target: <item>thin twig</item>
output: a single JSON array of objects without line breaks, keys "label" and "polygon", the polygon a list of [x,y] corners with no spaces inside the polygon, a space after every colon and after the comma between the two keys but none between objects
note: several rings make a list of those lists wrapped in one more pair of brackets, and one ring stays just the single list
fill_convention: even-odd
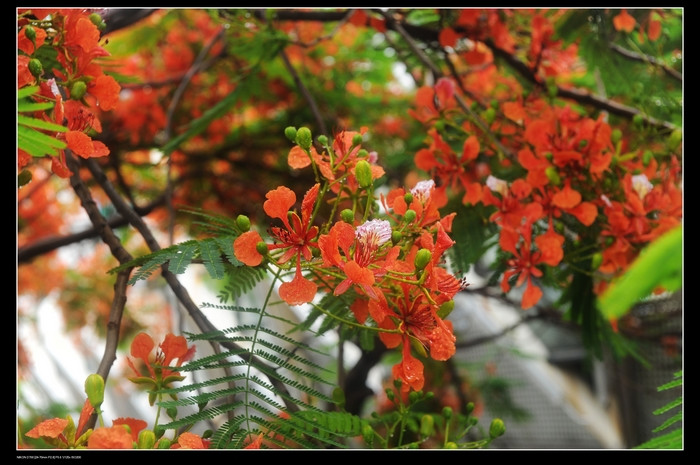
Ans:
[{"label": "thin twig", "polygon": [[327,134],[326,126],[316,101],[311,94],[308,89],[303,83],[295,69],[291,63],[285,51],[281,49],[280,55],[287,69],[292,76],[295,84],[302,94],[308,103],[316,121],[321,134]]},{"label": "thin twig", "polygon": [[649,55],[636,53],[636,52],[626,49],[617,44],[610,43],[609,48],[624,57],[634,61],[638,61],[650,64],[661,69],[669,76],[677,80],[682,82],[683,78],[682,74],[655,57]]}]

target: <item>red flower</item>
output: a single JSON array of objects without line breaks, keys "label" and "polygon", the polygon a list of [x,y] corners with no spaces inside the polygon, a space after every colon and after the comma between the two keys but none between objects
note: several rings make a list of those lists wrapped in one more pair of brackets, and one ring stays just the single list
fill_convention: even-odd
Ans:
[{"label": "red flower", "polygon": [[[356,286],[372,299],[378,299],[378,291],[374,286],[376,278],[384,276],[399,255],[400,249],[397,245],[384,252],[383,245],[389,243],[391,239],[392,230],[389,221],[376,219],[365,222],[356,229],[344,222],[335,223],[327,235],[319,237],[319,245],[324,262],[324,266],[332,266],[341,269],[347,277],[334,290],[334,295],[340,295],[347,291],[352,285]],[[343,255],[339,253],[339,248],[343,251]]]},{"label": "red flower", "polygon": [[[279,219],[284,223],[284,228],[274,226],[269,229],[277,244],[268,244],[268,250],[283,249],[284,253],[277,260],[277,264],[284,264],[292,259],[296,259],[296,270],[295,275],[291,282],[284,282],[280,287],[279,293],[281,298],[291,305],[299,305],[310,302],[315,297],[317,290],[317,285],[303,276],[301,270],[301,260],[311,261],[313,257],[311,247],[319,247],[315,240],[318,233],[318,227],[311,224],[312,213],[321,185],[317,183],[306,192],[301,207],[301,217],[294,211],[289,211],[296,201],[296,194],[287,187],[281,186],[267,193],[263,208],[268,216]],[[234,242],[234,251],[237,258],[247,265],[256,267],[262,260],[262,256],[257,250],[257,244],[263,240],[257,232],[248,231],[237,238]]]},{"label": "red flower", "polygon": [[523,235],[524,241],[515,249],[511,251],[515,257],[507,261],[509,269],[504,272],[501,283],[502,290],[506,293],[510,291],[511,286],[509,281],[512,277],[517,276],[515,287],[518,287],[527,282],[526,288],[521,301],[521,306],[523,310],[530,308],[538,302],[542,296],[542,292],[540,288],[533,284],[532,279],[534,277],[538,278],[542,276],[542,271],[536,267],[538,264],[543,263],[542,251],[532,251],[530,238],[531,234],[531,224],[526,224]]},{"label": "red flower", "polygon": [[125,426],[121,425],[115,425],[109,428],[105,427],[95,429],[88,439],[87,448],[90,449],[134,449],[134,443],[131,434]]},{"label": "red flower", "polygon": [[[172,370],[171,364],[177,359],[176,367],[181,366],[185,361],[189,360],[194,356],[196,348],[193,346],[188,348],[186,338],[182,336],[176,336],[172,334],[167,334],[157,350],[153,359],[151,359],[151,354],[155,346],[153,339],[147,334],[142,332],[137,335],[132,342],[130,352],[132,356],[141,359],[145,364],[150,376],[143,376],[133,363],[131,359],[127,357],[127,362],[135,374],[130,380],[136,383],[149,385],[155,390],[168,386],[170,383],[184,379],[179,372]],[[155,396],[148,399],[155,402]]]}]

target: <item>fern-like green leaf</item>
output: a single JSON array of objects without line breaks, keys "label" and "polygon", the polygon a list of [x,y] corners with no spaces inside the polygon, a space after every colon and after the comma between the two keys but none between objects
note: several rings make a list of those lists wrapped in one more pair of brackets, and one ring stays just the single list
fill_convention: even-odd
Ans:
[{"label": "fern-like green leaf", "polygon": [[224,264],[221,256],[221,252],[218,244],[215,239],[205,239],[199,243],[200,255],[209,274],[214,279],[220,279],[224,277],[225,273]]},{"label": "fern-like green leaf", "polygon": [[[197,373],[196,378],[202,380],[158,391],[162,399],[157,404],[162,408],[186,412],[193,407],[199,408],[162,426],[167,429],[185,428],[195,423],[226,418],[210,438],[213,448],[242,448],[259,434],[264,432],[267,443],[279,448],[347,448],[345,438],[361,435],[363,420],[348,413],[324,410],[318,406],[334,405],[333,397],[328,392],[332,391],[331,372],[309,356],[329,357],[321,351],[297,340],[279,329],[292,329],[296,323],[268,314],[261,309],[207,304],[206,307],[239,313],[245,323],[233,327],[201,334],[187,334],[189,340],[219,344],[225,350],[190,361],[177,369],[182,373]],[[206,376],[210,370],[216,370],[217,376]],[[274,325],[269,323],[267,319],[275,319]]]}]

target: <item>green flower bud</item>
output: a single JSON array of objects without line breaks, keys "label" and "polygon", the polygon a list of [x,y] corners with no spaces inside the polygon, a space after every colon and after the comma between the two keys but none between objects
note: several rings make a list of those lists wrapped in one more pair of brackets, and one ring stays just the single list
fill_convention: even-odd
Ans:
[{"label": "green flower bud", "polygon": [[557,186],[561,184],[561,179],[555,167],[551,166],[549,166],[545,169],[545,173],[550,182],[554,185]]},{"label": "green flower bud", "polygon": [[440,133],[443,133],[445,129],[445,124],[444,120],[437,120],[434,125],[435,129]]},{"label": "green flower bud", "polygon": [[168,438],[162,437],[158,442],[157,449],[170,449],[171,444],[172,446],[172,441]]},{"label": "green flower bud", "polygon": [[618,128],[616,128],[612,130],[611,135],[611,142],[613,142],[613,144],[616,144],[621,140],[622,136],[622,131]]},{"label": "green flower bud", "polygon": [[490,424],[489,433],[490,438],[496,438],[502,436],[505,432],[505,425],[503,421],[499,418],[494,418]]},{"label": "green flower bud", "polygon": [[641,113],[636,113],[633,117],[633,124],[637,126],[641,126],[644,122],[644,118]]},{"label": "green flower bud", "polygon": [[369,188],[372,184],[372,176],[371,167],[369,163],[365,160],[359,160],[356,164],[354,172],[356,178],[361,188],[365,189]]},{"label": "green flower bud", "polygon": [[498,108],[499,104],[498,100],[496,99],[492,99],[490,102],[490,107],[496,109]]},{"label": "green flower bud", "polygon": [[458,449],[458,445],[454,442],[452,441],[450,441],[446,443],[445,446],[446,449]]},{"label": "green flower bud", "polygon": [[355,134],[353,137],[352,141],[352,145],[355,146],[360,145],[362,142],[363,138],[361,134]]},{"label": "green flower bud", "polygon": [[468,402],[465,408],[466,414],[468,415],[472,413],[474,409],[475,405],[474,402]]},{"label": "green flower bud", "polygon": [[392,244],[396,245],[397,244],[402,240],[403,236],[403,235],[400,231],[394,230],[393,229],[391,238]]},{"label": "green flower bud", "polygon": [[579,143],[579,149],[583,149],[584,148],[588,145],[588,141],[585,139],[581,139]]},{"label": "green flower bud", "polygon": [[434,420],[433,416],[428,414],[424,414],[421,418],[420,429],[420,434],[424,437],[428,437],[434,435]]},{"label": "green flower bud", "polygon": [[389,400],[393,402],[395,397],[395,394],[393,390],[389,388],[388,387],[385,391],[388,400]]},{"label": "green flower bud", "polygon": [[87,85],[82,81],[77,81],[73,83],[70,92],[70,96],[72,100],[78,100],[82,98],[85,94],[87,90]]},{"label": "green flower bud", "polygon": [[413,209],[409,209],[405,212],[404,216],[404,220],[405,219],[407,223],[409,223],[413,222],[416,218],[417,214],[416,213]]},{"label": "green flower bud", "polygon": [[25,28],[25,36],[29,39],[34,43],[36,38],[36,31],[33,26],[29,25],[28,24]]},{"label": "green flower bud", "polygon": [[450,300],[448,301],[443,303],[439,308],[437,312],[437,315],[442,319],[443,319],[447,318],[454,308],[455,304],[454,300]]},{"label": "green flower bud", "polygon": [[352,210],[350,209],[345,209],[341,211],[341,220],[349,224],[353,224],[354,220],[354,214]]},{"label": "green flower bud", "polygon": [[328,139],[326,135],[319,135],[317,139],[320,144],[324,146],[326,146],[328,143]]},{"label": "green flower bud", "polygon": [[91,374],[86,378],[85,385],[85,391],[89,400],[91,405],[97,410],[104,400],[105,384],[104,380],[101,375],[97,374]]},{"label": "green flower bud", "polygon": [[424,269],[432,259],[432,253],[428,249],[422,248],[416,254],[414,261],[415,268],[419,271]]},{"label": "green flower bud", "polygon": [[284,132],[285,136],[291,141],[295,143],[297,134],[297,129],[294,127],[290,126],[285,128]]},{"label": "green flower bud", "polygon": [[407,205],[410,205],[412,203],[413,199],[413,194],[409,192],[404,195],[404,201],[405,201]]},{"label": "green flower bud", "polygon": [[238,227],[242,232],[246,232],[250,230],[251,224],[250,219],[245,215],[239,214],[236,219],[236,224]]},{"label": "green flower bud", "polygon": [[445,419],[445,420],[449,422],[452,417],[453,413],[453,411],[451,407],[447,406],[445,406],[442,411],[442,415]]},{"label": "green flower bud", "polygon": [[156,437],[154,432],[150,430],[143,430],[139,432],[137,444],[139,449],[150,449],[154,448],[156,441]]},{"label": "green flower bud", "polygon": [[43,74],[43,66],[40,60],[34,58],[30,60],[28,64],[28,68],[30,72],[33,76],[38,78],[39,77]]},{"label": "green flower bud", "polygon": [[489,107],[482,114],[483,119],[490,125],[495,120],[496,112],[494,109]]},{"label": "green flower bud", "polygon": [[97,13],[93,13],[89,15],[89,19],[94,25],[99,27],[100,25],[103,21],[102,17]]},{"label": "green flower bud", "polygon": [[603,260],[602,254],[603,253],[597,252],[593,255],[591,263],[591,269],[593,270],[597,270],[600,266],[601,265]]},{"label": "green flower bud", "polygon": [[552,161],[553,159],[553,153],[548,151],[544,153],[545,158],[549,161]]},{"label": "green flower bud", "polygon": [[369,152],[365,149],[360,149],[359,151],[358,149],[357,156],[359,158],[366,158],[369,156]]},{"label": "green flower bud", "polygon": [[673,150],[677,149],[682,140],[682,131],[679,129],[675,129],[670,135],[668,139],[668,147],[672,150]]},{"label": "green flower bud", "polygon": [[310,130],[306,127],[302,127],[297,130],[295,141],[298,145],[304,149],[308,151],[311,147],[312,141],[312,135]]},{"label": "green flower bud", "polygon": [[650,150],[645,150],[643,154],[642,161],[644,166],[648,166],[654,156],[652,151]]},{"label": "green flower bud", "polygon": [[420,400],[420,393],[416,391],[411,391],[409,394],[409,404],[414,404]]},{"label": "green flower bud", "polygon": [[256,244],[256,251],[262,255],[266,255],[268,251],[268,247],[266,243],[263,241],[261,241]]}]

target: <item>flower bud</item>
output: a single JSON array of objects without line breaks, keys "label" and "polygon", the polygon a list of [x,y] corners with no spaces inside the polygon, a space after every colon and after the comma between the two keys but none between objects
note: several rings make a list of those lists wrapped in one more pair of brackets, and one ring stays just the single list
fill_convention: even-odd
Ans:
[{"label": "flower bud", "polygon": [[451,441],[447,441],[449,442],[445,443],[445,448],[448,449],[458,449],[458,445],[455,442]]},{"label": "flower bud", "polygon": [[468,402],[465,408],[465,411],[467,415],[471,414],[474,409],[475,405],[474,402]]},{"label": "flower bud", "polygon": [[409,394],[409,404],[414,404],[420,400],[420,393],[416,391],[411,391]]},{"label": "flower bud", "polygon": [[453,411],[451,407],[447,406],[445,406],[442,411],[442,415],[445,419],[445,420],[449,422],[452,417],[453,413]]},{"label": "flower bud", "polygon": [[372,184],[372,176],[371,167],[369,163],[365,160],[361,160],[356,163],[354,173],[356,178],[361,188],[365,189],[369,188]]},{"label": "flower bud", "polygon": [[423,270],[430,262],[432,258],[432,254],[429,249],[422,248],[417,252],[414,260],[414,264],[417,271]]},{"label": "flower bud", "polygon": [[588,145],[588,141],[585,139],[581,139],[583,140],[580,140],[578,145],[580,150],[584,148]]},{"label": "flower bud", "polygon": [[492,108],[488,108],[483,112],[482,116],[485,121],[490,125],[495,119],[496,113],[494,109]]},{"label": "flower bud", "polygon": [[43,73],[43,66],[40,60],[34,58],[30,60],[28,64],[28,68],[30,72],[33,76],[37,78],[41,76]]},{"label": "flower bud", "polygon": [[502,419],[498,418],[494,418],[490,425],[489,432],[489,436],[493,439],[502,436],[505,432],[505,425]]},{"label": "flower bud", "polygon": [[682,137],[682,131],[679,129],[675,129],[670,135],[668,139],[668,146],[671,150],[675,150],[679,145],[681,143]]},{"label": "flower bud", "polygon": [[420,432],[422,436],[427,437],[434,435],[434,419],[432,415],[428,414],[424,414],[421,418],[420,427]]},{"label": "flower bud", "polygon": [[352,141],[352,145],[355,146],[359,145],[362,143],[362,139],[363,139],[361,134],[355,134],[353,137]]},{"label": "flower bud", "polygon": [[622,136],[622,131],[618,128],[616,128],[612,130],[611,135],[611,143],[616,144],[621,140]]},{"label": "flower bud", "polygon": [[439,307],[439,308],[437,312],[438,318],[439,316],[442,320],[443,319],[447,318],[454,308],[455,304],[454,300],[450,300],[445,302]]},{"label": "flower bud", "polygon": [[239,214],[236,219],[236,225],[239,227],[242,232],[246,232],[250,230],[251,223],[249,218],[245,215]]},{"label": "flower bud", "polygon": [[326,146],[328,143],[328,139],[326,135],[319,135],[317,139],[320,144],[324,146]]},{"label": "flower bud", "polygon": [[34,43],[36,38],[36,30],[31,25],[27,25],[24,30],[25,32],[25,36]]},{"label": "flower bud", "polygon": [[345,209],[341,211],[341,218],[344,222],[349,224],[353,224],[354,218],[354,214],[352,210],[350,209]]},{"label": "flower bud", "polygon": [[287,138],[291,141],[294,142],[296,141],[297,131],[295,127],[290,126],[285,128],[284,133]]},{"label": "flower bud", "polygon": [[263,241],[261,241],[256,244],[256,251],[262,255],[266,255],[268,251],[268,247],[266,243]]},{"label": "flower bud", "polygon": [[404,217],[404,218],[408,224],[414,221],[416,217],[417,214],[416,213],[413,209],[409,209],[405,212]]},{"label": "flower bud", "polygon": [[547,177],[552,184],[556,186],[560,185],[561,181],[561,179],[555,167],[551,166],[549,166],[545,169],[545,173]]},{"label": "flower bud", "polygon": [[104,380],[101,375],[97,374],[91,374],[86,378],[85,385],[85,391],[87,395],[89,401],[92,406],[97,410],[104,400],[105,384]]},{"label": "flower bud", "polygon": [[597,270],[600,266],[601,265],[603,260],[602,254],[603,253],[597,252],[593,255],[591,263],[591,269],[593,270]]},{"label": "flower bud", "polygon": [[157,449],[170,449],[172,442],[169,438],[163,437],[158,441]]},{"label": "flower bud", "polygon": [[104,22],[103,23],[103,18],[97,13],[94,13],[90,14],[88,19],[96,26],[101,30],[101,28]]},{"label": "flower bud", "polygon": [[359,151],[358,149],[357,156],[359,158],[368,158],[369,154],[369,152],[365,149],[360,149]]},{"label": "flower bud", "polygon": [[392,232],[391,238],[392,244],[396,245],[397,244],[402,240],[403,236],[403,235],[400,231],[394,230]]},{"label": "flower bud", "polygon": [[648,166],[654,156],[652,151],[650,150],[645,150],[643,154],[642,161],[644,166]]},{"label": "flower bud", "polygon": [[150,430],[143,430],[139,432],[137,444],[138,444],[138,449],[150,449],[154,448],[156,441],[156,437],[154,432]]},{"label": "flower bud", "polygon": [[404,201],[405,201],[407,205],[410,205],[412,203],[413,199],[413,194],[409,192],[407,192],[404,196]]},{"label": "flower bud", "polygon": [[85,94],[87,90],[87,87],[84,81],[75,81],[72,86],[70,92],[70,97],[74,100],[78,100],[82,98]]},{"label": "flower bud", "polygon": [[297,130],[295,141],[298,145],[304,149],[308,151],[311,147],[312,141],[312,135],[310,130],[306,127],[302,127]]}]

